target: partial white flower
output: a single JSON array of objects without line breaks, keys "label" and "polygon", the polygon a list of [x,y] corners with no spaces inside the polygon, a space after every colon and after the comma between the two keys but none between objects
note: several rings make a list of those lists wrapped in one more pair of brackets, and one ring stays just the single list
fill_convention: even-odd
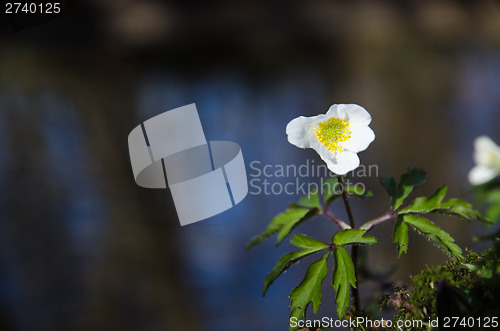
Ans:
[{"label": "partial white flower", "polygon": [[327,113],[309,117],[300,116],[289,122],[286,128],[289,143],[301,148],[313,148],[320,156],[332,172],[339,175],[343,175],[357,168],[360,163],[357,153],[366,149],[375,138],[375,134],[369,126],[372,119],[370,115],[363,107],[353,104],[335,104],[330,107]]},{"label": "partial white flower", "polygon": [[476,166],[472,168],[468,175],[468,178],[471,184],[478,185],[488,182],[500,174],[500,147],[487,136],[480,136],[474,140],[474,159]]}]

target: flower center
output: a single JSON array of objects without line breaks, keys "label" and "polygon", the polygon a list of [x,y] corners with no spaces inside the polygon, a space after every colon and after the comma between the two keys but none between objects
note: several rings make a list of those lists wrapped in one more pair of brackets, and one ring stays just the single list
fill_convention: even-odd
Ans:
[{"label": "flower center", "polygon": [[315,129],[314,133],[320,143],[324,145],[327,149],[331,151],[335,154],[338,152],[342,152],[343,148],[341,143],[346,141],[351,138],[350,131],[350,126],[348,122],[332,117],[325,121],[319,123],[319,127]]},{"label": "flower center", "polygon": [[500,155],[490,152],[486,155],[485,161],[487,166],[494,169],[499,172],[500,172]]}]

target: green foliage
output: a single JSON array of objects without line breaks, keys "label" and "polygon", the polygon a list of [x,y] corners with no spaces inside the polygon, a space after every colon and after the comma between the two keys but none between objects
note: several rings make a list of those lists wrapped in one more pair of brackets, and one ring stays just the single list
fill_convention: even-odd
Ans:
[{"label": "green foliage", "polygon": [[329,178],[323,181],[323,189],[324,201],[327,206],[336,199],[341,197],[343,190],[350,196],[354,196],[364,198],[372,197],[374,193],[365,190],[361,187],[353,185],[345,185],[344,189],[338,182],[337,178]]},{"label": "green foliage", "polygon": [[411,213],[429,213],[439,208],[445,195],[447,191],[447,187],[443,186],[436,191],[432,196],[428,197],[422,197],[415,199],[409,207],[405,208],[399,212],[400,214]]},{"label": "green foliage", "polygon": [[441,229],[433,223],[425,218],[409,215],[403,215],[403,222],[408,224],[423,234],[443,249],[443,251],[452,257],[459,259],[463,258],[462,257],[462,251],[459,246],[454,243],[455,241],[449,234]]},{"label": "green foliage", "polygon": [[277,246],[289,235],[291,231],[299,225],[313,216],[317,214],[317,210],[315,209],[311,209],[306,212],[303,216],[299,216],[303,213],[303,209],[297,209],[301,211],[296,217],[283,224],[283,225],[279,231],[277,239],[276,246]]},{"label": "green foliage", "polygon": [[340,246],[351,244],[365,244],[369,245],[377,243],[377,240],[373,237],[363,237],[367,231],[359,229],[348,229],[336,232],[332,240],[335,245]]},{"label": "green foliage", "polygon": [[294,228],[306,220],[317,214],[318,210],[314,208],[312,209],[304,208],[300,208],[292,206],[284,212],[276,216],[270,223],[266,229],[262,234],[255,237],[247,244],[247,249],[263,241],[275,233],[279,231],[276,246],[279,245]]},{"label": "green foliage", "polygon": [[[290,298],[292,300],[289,307],[291,311],[290,318],[295,317],[298,319],[304,317],[308,305],[312,302],[313,312],[317,314],[321,300],[321,285],[328,272],[327,263],[327,259],[331,252],[327,252],[322,258],[310,265],[302,282],[295,288],[291,291]],[[291,331],[297,329],[290,327]]]},{"label": "green foliage", "polygon": [[393,210],[398,210],[394,212],[396,219],[393,231],[393,243],[397,244],[397,251],[398,257],[407,252],[408,248],[408,225],[431,240],[447,254],[452,257],[458,259],[462,258],[462,250],[455,243],[455,241],[449,234],[427,219],[429,215],[439,213],[454,216],[468,220],[476,219],[480,220],[484,220],[480,212],[474,209],[471,204],[463,200],[455,199],[444,201],[444,198],[447,192],[447,186],[442,187],[429,197],[421,197],[417,198],[407,207],[400,209],[402,204],[412,191],[414,187],[425,182],[425,172],[418,169],[411,169],[401,176],[400,182],[396,187],[396,181],[392,178],[382,178],[381,182],[391,197]]},{"label": "green foliage", "polygon": [[332,279],[332,285],[336,292],[337,315],[340,320],[344,315],[350,300],[350,286],[356,288],[356,280],[354,264],[349,254],[345,248],[338,246],[334,248],[334,255],[335,267]]},{"label": "green foliage", "polygon": [[500,219],[500,188],[498,188],[488,192],[487,196],[485,200],[485,201],[487,205],[486,214],[486,218],[492,222],[495,223]]},{"label": "green foliage", "polygon": [[[380,177],[380,182],[384,187],[391,198],[391,201],[395,200],[396,192],[396,181],[394,177]],[[391,203],[392,206],[394,206],[394,203]]]},{"label": "green foliage", "polygon": [[500,189],[497,189],[490,192],[488,192],[488,195],[486,199],[487,208],[485,213],[487,219],[494,223],[498,222],[499,219],[500,221]]},{"label": "green foliage", "polygon": [[499,178],[482,185],[474,187],[474,190],[476,194],[476,199],[477,203],[485,208],[485,216],[492,224],[497,223],[500,219],[500,182]]},{"label": "green foliage", "polygon": [[345,248],[340,246],[351,244],[367,244],[369,245],[374,244],[378,241],[373,237],[364,237],[367,231],[359,229],[348,229],[336,232],[332,240],[333,244],[336,245],[333,250],[334,254],[335,267],[332,279],[332,285],[336,292],[336,296],[337,312],[339,319],[343,317],[350,301],[350,286],[356,287],[356,278],[354,265],[350,255]]},{"label": "green foliage", "polygon": [[335,200],[340,197],[341,197],[341,186],[337,178],[328,178],[323,181],[323,199],[325,204],[328,205]]},{"label": "green foliage", "polygon": [[299,206],[309,208],[316,208],[321,211],[322,207],[320,201],[319,194],[318,190],[315,188],[307,195],[299,199],[298,204]]},{"label": "green foliage", "polygon": [[262,293],[264,297],[269,287],[275,280],[278,277],[284,272],[291,266],[303,258],[317,252],[329,247],[329,245],[327,244],[304,235],[296,235],[291,239],[291,243],[295,246],[303,249],[302,251],[292,252],[285,255],[278,261],[276,265],[269,274],[265,277],[263,290]]},{"label": "green foliage", "polygon": [[459,217],[468,220],[474,219],[483,220],[481,213],[473,209],[471,204],[463,200],[453,199],[443,202],[443,200],[447,192],[447,186],[443,186],[436,191],[431,197],[422,197],[415,199],[411,205],[399,211],[399,214],[416,214],[439,213],[451,215]]},{"label": "green foliage", "polygon": [[329,245],[325,243],[312,238],[302,234],[297,234],[290,240],[291,244],[295,246],[296,247],[308,250],[320,249],[324,249],[329,247]]},{"label": "green foliage", "polygon": [[367,191],[361,187],[359,186],[351,185],[347,185],[345,188],[346,191],[348,195],[356,196],[362,198],[364,198],[373,197],[373,193],[371,191]]},{"label": "green foliage", "polygon": [[[300,224],[316,215],[321,215],[333,221],[341,230],[334,233],[330,244],[299,234],[292,237],[290,243],[301,250],[284,254],[264,280],[262,295],[265,295],[269,287],[280,275],[294,264],[308,256],[321,251],[327,250],[323,257],[310,265],[303,280],[290,294],[290,317],[301,318],[305,316],[308,305],[312,302],[313,312],[317,313],[321,300],[321,284],[327,273],[327,258],[333,250],[334,266],[332,277],[332,286],[336,293],[335,299],[337,315],[340,319],[345,315],[350,303],[351,288],[356,289],[357,277],[353,260],[344,245],[371,245],[377,243],[376,238],[366,235],[372,228],[390,220],[396,219],[393,230],[393,241],[397,246],[397,255],[400,256],[408,250],[408,232],[410,227],[431,240],[446,253],[454,258],[457,264],[463,259],[462,251],[450,235],[427,218],[434,214],[443,214],[455,216],[468,220],[482,218],[481,214],[465,201],[456,199],[444,200],[447,190],[445,185],[430,196],[417,198],[406,207],[401,207],[415,187],[425,182],[425,172],[419,169],[411,169],[401,176],[399,183],[393,178],[380,178],[391,198],[391,207],[387,213],[367,222],[360,228],[346,229],[347,223],[339,218],[329,209],[332,202],[344,194],[362,198],[372,196],[371,192],[366,192],[359,187],[347,185],[343,191],[336,178],[326,179],[323,184],[323,197],[317,189],[290,206],[287,210],[274,218],[263,233],[253,238],[246,247],[250,248],[277,233],[276,247]],[[479,275],[485,279],[494,279],[500,268],[480,267],[473,263],[461,265],[460,270]],[[404,305],[405,315],[413,305],[409,303]],[[362,314],[359,307],[350,311],[356,315]],[[418,295],[414,295],[412,299],[418,301]]]},{"label": "green foliage", "polygon": [[400,257],[402,253],[406,253],[408,248],[408,226],[404,221],[403,223],[403,218],[402,216],[398,216],[394,226],[393,235],[393,243],[397,244],[397,247],[398,257]]},{"label": "green foliage", "polygon": [[399,183],[396,188],[396,182],[394,178],[390,178],[382,177],[381,180],[382,185],[385,187],[391,198],[392,203],[391,203],[393,210],[397,210],[401,205],[404,201],[406,197],[410,194],[415,187],[424,183],[425,181],[425,171],[415,168],[410,170],[409,170],[404,174],[402,175]]}]

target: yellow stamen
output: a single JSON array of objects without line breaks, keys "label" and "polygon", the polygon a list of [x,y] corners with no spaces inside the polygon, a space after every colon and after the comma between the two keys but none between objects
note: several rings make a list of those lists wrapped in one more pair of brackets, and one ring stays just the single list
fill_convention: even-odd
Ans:
[{"label": "yellow stamen", "polygon": [[497,154],[490,152],[489,151],[485,158],[486,162],[486,165],[496,170],[496,171],[500,171],[500,156]]},{"label": "yellow stamen", "polygon": [[319,123],[319,127],[315,129],[314,133],[320,143],[324,145],[327,149],[331,151],[335,154],[342,152],[343,148],[341,143],[346,141],[351,138],[350,131],[350,126],[348,122],[332,117],[325,121]]}]

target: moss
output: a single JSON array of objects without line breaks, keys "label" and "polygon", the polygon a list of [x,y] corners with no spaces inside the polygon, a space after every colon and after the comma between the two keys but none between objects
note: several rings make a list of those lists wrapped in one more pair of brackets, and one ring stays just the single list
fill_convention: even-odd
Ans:
[{"label": "moss", "polygon": [[[412,278],[412,291],[399,287],[393,288],[393,292],[381,300],[382,305],[391,302],[398,311],[394,318],[394,325],[399,320],[407,320],[412,319],[426,321],[439,317],[450,316],[472,316],[477,317],[500,316],[500,242],[498,237],[494,238],[496,245],[492,248],[479,253],[468,250],[463,261],[451,261],[443,265],[427,268]],[[412,330],[427,330],[426,326],[419,329],[412,328]]]}]

